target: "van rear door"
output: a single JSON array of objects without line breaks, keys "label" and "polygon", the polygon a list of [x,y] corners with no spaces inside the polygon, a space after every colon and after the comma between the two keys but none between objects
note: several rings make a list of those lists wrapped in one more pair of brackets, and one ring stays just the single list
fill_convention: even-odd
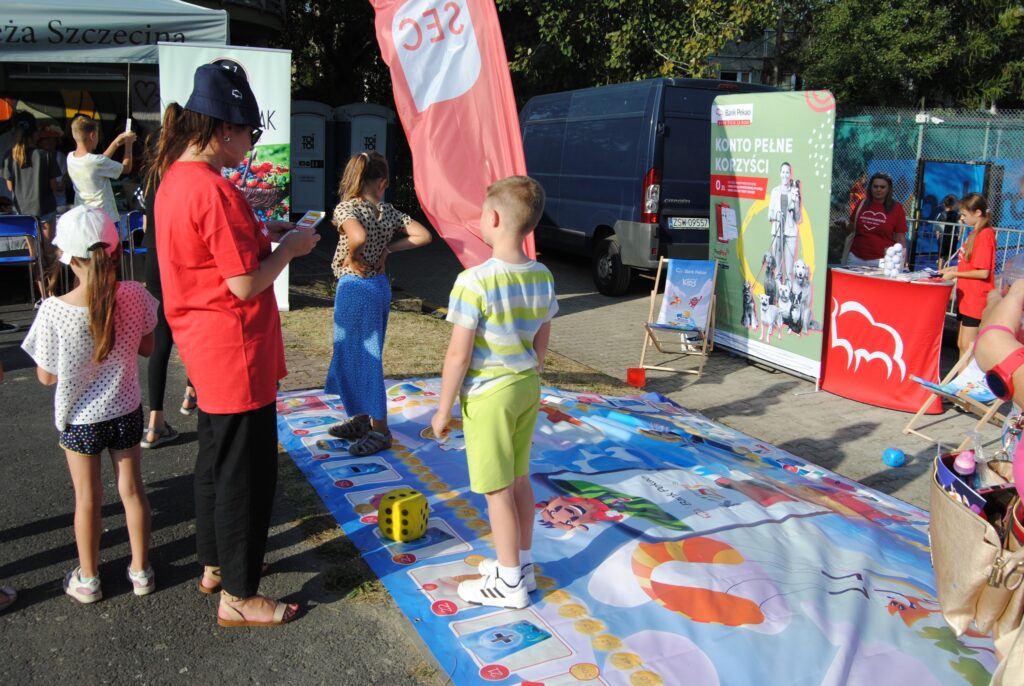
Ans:
[{"label": "van rear door", "polygon": [[702,88],[668,85],[665,89],[661,201],[662,215],[661,224],[666,233],[667,256],[706,259],[709,233],[710,111],[713,100],[721,92]]}]

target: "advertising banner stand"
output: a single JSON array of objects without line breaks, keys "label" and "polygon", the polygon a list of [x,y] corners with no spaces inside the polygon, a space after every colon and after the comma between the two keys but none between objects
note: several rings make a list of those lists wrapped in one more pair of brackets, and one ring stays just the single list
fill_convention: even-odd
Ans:
[{"label": "advertising banner stand", "polygon": [[[224,62],[232,63],[245,72],[260,108],[263,133],[256,147],[237,169],[223,171],[224,175],[241,189],[260,220],[288,220],[290,209],[290,138],[291,104],[290,99],[291,51],[248,47],[159,43],[161,112],[171,101],[184,105],[192,91],[194,71],[201,65]],[[290,270],[286,267],[273,284],[279,310],[289,310],[288,287]]]},{"label": "advertising banner stand", "polygon": [[715,343],[783,370],[815,380],[820,376],[822,337],[825,308],[826,270],[835,101],[829,92],[784,92],[719,96],[712,106],[710,202],[713,240],[710,244],[710,258],[719,262]]}]

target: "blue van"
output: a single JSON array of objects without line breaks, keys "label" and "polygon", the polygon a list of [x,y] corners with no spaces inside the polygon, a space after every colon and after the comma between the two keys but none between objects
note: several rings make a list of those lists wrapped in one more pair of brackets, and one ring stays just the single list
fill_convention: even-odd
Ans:
[{"label": "blue van", "polygon": [[772,91],[771,87],[717,80],[661,78],[543,95],[530,99],[519,114],[528,173],[540,182],[547,195],[545,213],[535,234],[540,245],[591,257],[594,281],[601,294],[620,295],[627,291],[634,269],[656,269],[659,257],[708,259],[709,229],[710,109],[715,96],[737,92]]}]

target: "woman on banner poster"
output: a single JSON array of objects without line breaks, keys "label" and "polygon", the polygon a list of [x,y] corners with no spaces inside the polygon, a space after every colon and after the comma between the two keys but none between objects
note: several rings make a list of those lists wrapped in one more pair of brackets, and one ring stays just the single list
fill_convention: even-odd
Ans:
[{"label": "woman on banner poster", "polygon": [[772,239],[771,252],[781,276],[788,280],[792,280],[794,263],[797,258],[798,244],[798,227],[801,217],[801,194],[799,182],[793,179],[792,164],[784,161],[780,167],[780,184],[771,190],[768,211]]}]

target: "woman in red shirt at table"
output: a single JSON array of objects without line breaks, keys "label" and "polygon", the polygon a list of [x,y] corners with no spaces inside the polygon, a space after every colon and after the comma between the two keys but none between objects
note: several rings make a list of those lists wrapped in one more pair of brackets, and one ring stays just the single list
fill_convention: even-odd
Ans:
[{"label": "woman in red shirt at table", "polygon": [[960,220],[972,231],[958,251],[958,264],[941,270],[942,278],[946,280],[956,280],[957,318],[960,322],[958,337],[958,346],[961,357],[968,352],[976,339],[988,292],[994,289],[996,240],[986,199],[978,193],[970,193],[960,201]]},{"label": "woman in red shirt at table", "polygon": [[898,243],[906,249],[905,240],[907,225],[904,208],[893,199],[893,183],[891,177],[883,172],[878,172],[871,176],[868,186],[869,196],[854,208],[847,226],[847,234],[854,234],[847,261],[849,266],[878,266],[878,260],[884,257],[887,248]]},{"label": "woman in red shirt at table", "polygon": [[[198,397],[198,451],[195,472],[197,558],[205,568],[198,589],[206,594],[222,590],[217,615],[221,626],[266,626],[286,623],[297,615],[299,606],[271,600],[258,594],[277,476],[276,384],[286,373],[279,317],[272,284],[291,259],[311,252],[319,237],[311,230],[300,230],[285,222],[260,223],[240,191],[222,176],[221,169],[237,167],[259,138],[260,110],[243,72],[211,64],[198,67],[190,99],[160,140],[154,165],[161,182],[155,203],[156,238],[165,316]],[[279,248],[271,252],[271,240],[279,241]]]}]

